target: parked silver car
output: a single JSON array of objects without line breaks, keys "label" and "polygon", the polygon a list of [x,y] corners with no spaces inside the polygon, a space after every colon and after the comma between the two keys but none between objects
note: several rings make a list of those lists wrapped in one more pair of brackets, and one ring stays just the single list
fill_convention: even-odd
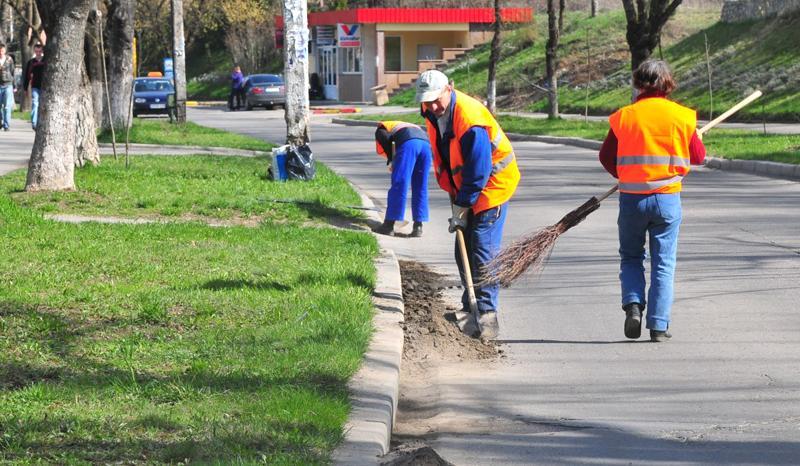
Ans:
[{"label": "parked silver car", "polygon": [[273,74],[254,74],[246,77],[244,85],[245,101],[246,110],[252,110],[254,107],[261,106],[271,109],[278,105],[285,107],[285,103],[286,99],[284,82],[281,76]]}]

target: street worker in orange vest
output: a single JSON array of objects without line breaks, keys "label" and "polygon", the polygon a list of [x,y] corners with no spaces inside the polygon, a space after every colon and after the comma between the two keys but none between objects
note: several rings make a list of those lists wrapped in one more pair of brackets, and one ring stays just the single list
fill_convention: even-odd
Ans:
[{"label": "street worker in orange vest", "polygon": [[[642,311],[646,308],[646,326],[649,330],[651,342],[666,342],[671,336],[668,330],[670,324],[679,227],[681,222],[681,198],[682,180],[689,173],[691,164],[701,164],[705,157],[705,148],[696,130],[696,112],[669,100],[668,95],[677,87],[668,66],[664,61],[649,60],[642,63],[633,73],[633,83],[638,92],[635,103],[622,108],[609,117],[610,129],[600,150],[599,158],[604,168],[619,181],[619,210],[618,221],[621,293],[621,302],[625,314],[624,333],[627,338],[636,339],[641,335]],[[649,240],[650,266],[650,288],[645,296],[646,281],[644,273],[645,243]]]},{"label": "street worker in orange vest", "polygon": [[[493,116],[484,105],[475,99],[454,89],[447,76],[436,70],[422,72],[417,81],[416,100],[420,103],[434,155],[434,170],[438,185],[450,195],[452,210],[449,230],[452,234],[457,228],[463,231],[470,264],[462,264],[457,243],[455,256],[465,290],[462,296],[463,309],[469,313],[469,303],[464,270],[468,266],[475,283],[484,282],[483,267],[499,253],[508,202],[519,184],[520,174],[511,144]],[[475,290],[479,314],[478,323],[482,338],[495,339],[499,331],[498,316],[498,304],[499,284],[479,285]]]},{"label": "street worker in orange vest", "polygon": [[393,236],[395,222],[404,220],[407,194],[410,185],[412,193],[412,211],[413,225],[410,237],[422,237],[422,224],[429,219],[427,186],[432,157],[431,150],[426,133],[417,125],[399,121],[379,121],[375,136],[377,153],[386,158],[391,171],[391,186],[388,192],[386,213],[383,224],[373,229],[376,233]]}]

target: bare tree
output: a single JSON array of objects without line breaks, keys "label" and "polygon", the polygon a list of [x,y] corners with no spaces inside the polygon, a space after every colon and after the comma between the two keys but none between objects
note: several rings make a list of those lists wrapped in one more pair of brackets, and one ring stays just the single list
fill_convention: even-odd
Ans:
[{"label": "bare tree", "polygon": [[309,85],[308,64],[308,35],[307,4],[306,0],[284,0],[284,58],[286,95],[285,118],[287,125],[287,143],[296,146],[301,146],[309,142],[309,134],[308,125],[310,112],[308,90]]},{"label": "bare tree", "polygon": [[497,64],[499,60],[500,52],[501,18],[500,0],[494,0],[494,22],[493,26],[494,32],[491,45],[490,55],[488,69],[487,92],[487,107],[492,114],[496,114],[496,74]]},{"label": "bare tree", "polygon": [[59,190],[74,190],[74,154],[79,88],[82,74],[84,33],[91,0],[36,0],[48,38],[45,51],[48,62],[43,84],[44,89],[35,139],[29,164],[25,191]]},{"label": "bare tree", "polygon": [[558,9],[556,12],[556,7],[555,0],[547,0],[548,22],[548,40],[546,46],[546,78],[549,90],[548,95],[548,118],[559,118],[557,77],[558,63],[558,48],[561,30],[563,29],[563,16],[565,8],[565,0],[559,0]]},{"label": "bare tree", "polygon": [[635,70],[641,63],[650,57],[654,49],[659,45],[662,28],[674,13],[683,0],[622,0],[624,10],[626,15],[627,25],[626,39],[631,53],[631,69]]},{"label": "bare tree", "polygon": [[173,68],[175,88],[175,96],[176,118],[177,123],[182,124],[186,122],[186,100],[187,96],[186,85],[185,60],[186,51],[184,34],[183,11],[183,0],[172,0],[173,45]]},{"label": "bare tree", "polygon": [[11,3],[7,0],[3,0],[0,4],[0,43],[8,44],[12,40],[13,19],[14,12]]},{"label": "bare tree", "polygon": [[109,112],[109,121],[104,123],[113,124],[115,128],[125,128],[130,120],[128,116],[129,106],[128,102],[133,80],[133,48],[135,0],[108,0],[108,10],[106,28],[106,32],[108,39],[107,47],[108,52],[107,63],[110,107]]}]

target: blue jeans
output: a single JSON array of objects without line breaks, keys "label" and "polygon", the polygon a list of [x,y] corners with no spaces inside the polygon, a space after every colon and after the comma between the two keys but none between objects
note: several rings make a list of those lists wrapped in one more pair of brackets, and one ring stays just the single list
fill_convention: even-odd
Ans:
[{"label": "blue jeans", "polygon": [[[653,330],[664,331],[669,327],[673,294],[674,273],[676,264],[678,235],[682,216],[680,193],[666,194],[638,194],[620,193],[618,224],[621,262],[620,275],[623,306],[635,302],[646,305],[646,328]],[[650,287],[645,301],[645,289],[646,283],[644,274],[645,246],[648,235],[651,266]]]},{"label": "blue jeans", "polygon": [[39,99],[41,91],[39,88],[31,88],[31,101],[32,105],[31,110],[31,122],[33,129],[36,129],[38,120]]},{"label": "blue jeans", "polygon": [[[477,214],[470,214],[468,226],[464,234],[466,246],[473,283],[479,282],[483,279],[482,268],[499,253],[505,220],[507,213],[507,203],[481,212]],[[474,288],[479,312],[498,311],[499,307],[498,300],[500,284],[492,284]],[[464,291],[462,295],[462,301],[463,309],[469,309],[469,302],[462,260],[456,239],[455,255]]]},{"label": "blue jeans", "polygon": [[396,221],[404,219],[408,189],[410,184],[412,194],[412,217],[415,222],[425,222],[429,219],[427,186],[432,157],[431,148],[427,141],[416,139],[411,139],[404,142],[397,147],[392,163],[391,186],[388,192],[387,207],[385,220]]},{"label": "blue jeans", "polygon": [[13,85],[9,85],[4,86],[0,86],[0,125],[4,129],[10,127],[11,113],[15,106],[13,91]]}]

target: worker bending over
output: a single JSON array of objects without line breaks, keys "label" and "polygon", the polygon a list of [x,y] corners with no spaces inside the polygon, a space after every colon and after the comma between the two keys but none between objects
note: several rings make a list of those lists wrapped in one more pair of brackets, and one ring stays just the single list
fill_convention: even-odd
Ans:
[{"label": "worker bending over", "polygon": [[[705,148],[696,131],[696,112],[669,100],[668,96],[677,87],[666,62],[648,59],[634,71],[633,82],[638,94],[635,103],[622,108],[609,117],[610,129],[599,153],[601,164],[613,176],[618,178],[620,191],[618,224],[622,304],[625,314],[624,333],[627,338],[636,339],[640,337],[642,313],[646,306],[646,326],[650,331],[650,339],[655,342],[665,341],[672,337],[668,330],[670,323],[679,226],[681,222],[681,200],[682,180],[689,173],[691,164],[701,164],[705,157]],[[651,266],[650,287],[645,297],[646,282],[644,274],[645,246],[648,236]]]},{"label": "worker bending over", "polygon": [[436,70],[430,70],[422,73],[417,81],[416,101],[420,103],[434,155],[434,170],[438,185],[450,195],[452,208],[449,231],[463,230],[470,264],[462,264],[457,243],[455,256],[465,290],[462,296],[463,309],[469,312],[469,302],[465,277],[465,267],[469,267],[474,282],[479,285],[475,290],[479,314],[478,322],[482,338],[496,338],[499,330],[497,317],[499,284],[486,282],[483,269],[499,252],[508,203],[518,185],[520,174],[510,142],[491,113],[482,103],[467,95],[453,89],[446,75]]},{"label": "worker bending over", "polygon": [[422,237],[422,223],[428,221],[429,217],[427,184],[431,163],[431,149],[426,133],[417,125],[399,121],[379,122],[375,135],[377,153],[386,158],[391,171],[391,186],[388,192],[386,213],[384,223],[373,230],[377,233],[391,236],[394,235],[394,222],[404,220],[407,194],[410,185],[412,193],[412,217],[414,222],[411,237]]}]

